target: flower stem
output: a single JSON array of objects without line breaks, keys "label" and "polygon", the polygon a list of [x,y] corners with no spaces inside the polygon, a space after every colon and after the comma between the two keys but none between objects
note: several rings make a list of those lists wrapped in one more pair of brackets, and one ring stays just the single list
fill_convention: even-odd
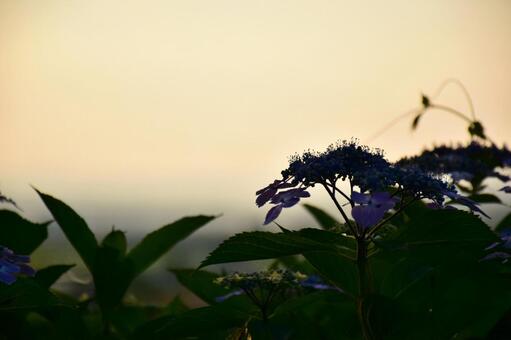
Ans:
[{"label": "flower stem", "polygon": [[335,192],[334,190],[330,191],[325,183],[322,183],[322,184],[334,202],[334,203],[344,219],[349,228],[351,232],[354,236],[357,236],[358,234],[353,226],[350,221],[348,217],[335,197]]},{"label": "flower stem", "polygon": [[367,254],[368,242],[363,235],[363,237],[357,238],[357,264],[359,279],[359,295],[357,301],[357,311],[359,320],[362,330],[363,337],[367,340],[374,339],[371,331],[370,322],[367,313],[365,313],[365,303],[373,291],[372,282],[369,267]]}]

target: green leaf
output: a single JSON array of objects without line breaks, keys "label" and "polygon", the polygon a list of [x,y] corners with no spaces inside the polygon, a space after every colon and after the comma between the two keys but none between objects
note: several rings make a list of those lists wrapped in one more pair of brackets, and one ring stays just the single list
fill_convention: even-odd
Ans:
[{"label": "green leaf", "polygon": [[48,237],[47,227],[50,222],[42,223],[33,223],[23,218],[15,212],[8,210],[0,210],[0,244],[11,249],[15,252],[21,254],[30,254]]},{"label": "green leaf", "polygon": [[338,247],[339,249],[347,252],[351,250],[352,240],[335,233],[313,229],[303,229],[296,232],[276,233],[255,231],[237,234],[226,240],[221,244],[201,263],[200,268],[210,265],[223,263],[247,261],[276,258],[286,256],[306,253],[311,251],[330,250],[334,250]]},{"label": "green leaf", "polygon": [[71,265],[54,265],[38,270],[35,277],[36,282],[42,287],[49,289],[62,275],[70,269],[76,265],[73,264]]},{"label": "green leaf", "polygon": [[[415,338],[414,334],[430,334],[430,337],[444,339],[451,338],[456,334],[461,339],[476,338],[483,338],[496,322],[503,317],[511,303],[511,296],[507,283],[500,279],[497,273],[490,267],[477,262],[450,264],[439,266],[400,294],[395,301],[399,304],[404,312],[400,331],[407,330],[407,338]],[[404,338],[403,334],[395,338]]]},{"label": "green leaf", "polygon": [[421,116],[422,118],[423,113],[422,110],[420,113],[415,116],[412,122],[411,128],[412,130],[413,131],[417,129]]},{"label": "green leaf", "polygon": [[11,285],[0,284],[0,312],[5,312],[24,311],[63,305],[64,304],[45,288],[41,287],[35,280],[28,278],[18,278],[16,282]]},{"label": "green leaf", "polygon": [[114,311],[116,312],[111,314],[111,322],[114,326],[116,331],[122,334],[126,339],[136,329],[150,320],[154,318],[155,315],[161,315],[159,308],[150,306],[121,306]]},{"label": "green leaf", "polygon": [[358,282],[358,273],[356,263],[353,259],[351,259],[336,251],[313,251],[305,252],[303,255],[316,270],[326,279],[347,293],[355,296],[359,291]]},{"label": "green leaf", "polygon": [[379,292],[387,297],[395,297],[412,285],[428,276],[437,267],[441,265],[450,265],[455,266],[465,263],[477,263],[485,255],[484,249],[498,239],[495,235],[478,217],[466,212],[455,210],[432,210],[415,206],[414,208],[406,212],[407,218],[397,222],[399,229],[384,239],[375,242],[378,249],[369,259],[370,268]]},{"label": "green leaf", "polygon": [[502,202],[497,196],[490,194],[477,194],[467,197],[470,199],[476,202],[481,203],[502,203]]},{"label": "green leaf", "polygon": [[113,230],[108,234],[106,235],[101,244],[104,247],[115,249],[118,253],[120,257],[122,257],[126,254],[127,246],[127,242],[126,238],[125,233],[119,230]]},{"label": "green leaf", "polygon": [[358,318],[356,312],[356,300],[349,297],[345,294],[330,290],[331,291],[318,291],[294,298],[288,300],[277,307],[270,320],[270,324],[276,325],[287,328],[291,334],[290,339],[360,339],[361,337]]},{"label": "green leaf", "polygon": [[174,245],[187,237],[195,231],[215,218],[215,216],[202,216],[186,217],[175,222],[165,226],[149,234],[136,246],[129,252],[126,258],[133,263],[133,275],[136,276],[140,274],[170,249]]},{"label": "green leaf", "polygon": [[46,194],[40,192],[36,190],[42,200],[51,213],[57,223],[61,228],[67,238],[78,253],[90,271],[92,271],[97,247],[97,243],[96,238],[83,219],[79,215],[63,202]]},{"label": "green leaf", "polygon": [[443,246],[445,250],[449,250],[448,246],[458,245],[459,246],[468,246],[474,249],[482,249],[498,239],[494,233],[489,229],[487,225],[474,215],[460,210],[435,210],[417,207],[414,211],[408,212],[409,220],[399,225],[399,230],[395,233],[377,244],[384,248],[390,246],[396,249],[408,250],[406,251],[425,249],[434,247]]},{"label": "green leaf", "polygon": [[511,213],[510,213],[504,217],[498,224],[495,229],[498,233],[499,232],[505,229],[511,228]]},{"label": "green leaf", "polygon": [[226,337],[228,329],[242,326],[248,318],[248,316],[218,304],[218,305],[211,306],[194,309],[187,312],[170,317],[165,317],[154,320],[139,328],[134,334],[134,338],[155,339],[176,339],[200,336],[207,336],[211,338],[218,333],[225,333],[222,338]]},{"label": "green leaf", "polygon": [[189,310],[189,309],[184,303],[179,295],[178,295],[166,306],[164,310],[166,314],[171,315],[175,315],[183,313]]},{"label": "green leaf", "polygon": [[214,280],[219,277],[219,275],[208,271],[189,269],[171,269],[170,271],[175,275],[180,284],[184,286],[208,304],[216,304],[215,298],[226,294],[230,291],[219,285],[214,283]]},{"label": "green leaf", "polygon": [[313,217],[319,225],[323,229],[327,230],[332,229],[340,225],[332,216],[321,209],[309,204],[303,204],[303,206]]}]

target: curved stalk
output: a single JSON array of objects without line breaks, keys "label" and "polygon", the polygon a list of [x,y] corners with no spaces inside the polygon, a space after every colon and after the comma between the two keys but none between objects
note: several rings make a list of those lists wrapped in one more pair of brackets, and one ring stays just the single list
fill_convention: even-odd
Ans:
[{"label": "curved stalk", "polygon": [[327,185],[323,182],[322,184],[334,202],[334,203],[344,219],[350,230],[355,237],[359,236],[358,235],[355,228],[353,226],[350,221],[348,217],[337,200],[335,196],[335,191],[330,192]]}]

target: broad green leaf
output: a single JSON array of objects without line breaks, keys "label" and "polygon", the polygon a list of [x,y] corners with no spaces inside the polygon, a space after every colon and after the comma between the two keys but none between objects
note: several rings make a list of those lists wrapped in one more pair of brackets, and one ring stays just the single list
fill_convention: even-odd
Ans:
[{"label": "broad green leaf", "polygon": [[108,234],[106,235],[101,244],[104,248],[105,247],[117,250],[118,253],[120,257],[122,257],[126,254],[127,246],[127,242],[126,238],[125,233],[119,230],[113,230]]},{"label": "broad green leaf", "polygon": [[39,195],[59,226],[60,226],[67,238],[78,253],[90,271],[92,271],[97,247],[97,243],[96,238],[83,219],[79,215],[63,202],[46,194],[36,191]]},{"label": "broad green leaf", "polygon": [[144,306],[121,306],[115,309],[115,313],[112,313],[110,320],[114,327],[116,331],[122,334],[126,338],[134,332],[137,328],[146,323],[150,320],[156,317],[161,315],[161,311],[158,307]]},{"label": "broad green leaf", "polygon": [[65,305],[44,287],[42,287],[34,280],[30,278],[18,278],[16,282],[11,285],[6,285],[0,282],[0,312],[9,312],[35,310],[40,308],[44,308]]},{"label": "broad green leaf", "polygon": [[408,221],[400,224],[397,232],[377,244],[383,247],[392,245],[394,249],[415,250],[425,249],[437,246],[461,245],[476,249],[483,249],[497,239],[494,233],[489,229],[487,225],[474,215],[463,211],[455,210],[436,210],[424,208],[414,210],[408,217]]},{"label": "broad green leaf", "polygon": [[498,233],[499,232],[505,229],[510,229],[511,227],[511,213],[510,213],[504,217],[498,224],[495,229]]},{"label": "broad green leaf", "polygon": [[495,235],[479,218],[469,213],[455,210],[433,210],[425,208],[415,207],[407,212],[407,217],[397,223],[399,229],[384,239],[374,241],[379,249],[369,260],[375,283],[381,293],[389,297],[393,297],[408,286],[421,279],[439,265],[450,263],[454,265],[458,263],[477,262],[484,256],[484,249],[498,239]]},{"label": "broad green leaf", "polygon": [[171,269],[170,271],[175,275],[180,284],[184,286],[208,304],[216,304],[215,298],[226,294],[230,291],[219,285],[214,283],[214,280],[220,276],[214,273],[202,270],[186,269]]},{"label": "broad green leaf", "polygon": [[62,275],[74,266],[74,265],[54,265],[38,270],[35,277],[36,282],[42,287],[49,289]]},{"label": "broad green leaf", "polygon": [[332,216],[321,209],[309,204],[303,204],[303,206],[313,217],[322,229],[328,230],[340,225]]},{"label": "broad green leaf", "polygon": [[[214,280],[221,275],[202,270],[184,269],[172,269],[171,272],[173,272],[180,283],[200,298],[205,302],[211,305],[217,303],[216,298],[223,296],[232,291],[214,283]],[[236,296],[220,303],[221,304],[232,309],[236,309],[245,313],[249,313],[253,308],[252,303],[244,296]]]},{"label": "broad green leaf", "polygon": [[276,233],[255,231],[237,234],[223,242],[201,263],[200,268],[210,265],[231,262],[237,262],[275,258],[292,255],[301,254],[312,251],[331,250],[339,249],[347,252],[351,250],[352,240],[339,234],[315,229],[303,229],[296,232]]},{"label": "broad green leaf", "polygon": [[101,245],[97,248],[94,269],[92,272],[96,290],[96,298],[98,303],[104,311],[110,310],[119,304],[126,291],[129,287],[133,279],[133,266],[131,262],[125,260],[116,248]]},{"label": "broad green leaf", "polygon": [[217,333],[222,333],[224,339],[229,329],[242,326],[250,316],[225,307],[218,303],[217,305],[199,308],[171,317],[165,317],[154,320],[139,328],[134,335],[134,338],[155,339],[177,339],[201,336],[208,336],[205,338],[216,338]]},{"label": "broad green leaf", "polygon": [[302,253],[309,262],[324,278],[328,280],[334,285],[340,288],[348,294],[355,295],[359,292],[358,281],[358,273],[356,263],[354,260],[343,255],[336,251],[328,250],[322,251],[310,251]]},{"label": "broad green leaf", "polygon": [[277,307],[270,320],[270,324],[278,326],[282,328],[286,328],[291,335],[290,339],[306,340],[313,339],[360,339],[361,335],[356,312],[356,301],[345,294],[330,290],[331,291],[318,291],[288,300]]},{"label": "broad green leaf", "polygon": [[33,252],[48,236],[47,227],[50,222],[42,223],[33,223],[23,218],[15,212],[8,210],[0,210],[0,244],[13,250],[14,252],[27,255]]},{"label": "broad green leaf", "polygon": [[202,216],[186,217],[175,222],[165,226],[149,234],[137,245],[129,252],[126,258],[133,263],[133,276],[137,276],[141,273],[168,251],[174,245],[187,237],[195,231],[215,218],[215,216]]},{"label": "broad green leaf", "polygon": [[[509,309],[511,302],[511,293],[507,287],[508,283],[502,281],[494,270],[487,266],[477,262],[468,263],[442,265],[436,268],[404,291],[395,300],[403,311],[401,319],[401,327],[398,327],[401,332],[406,331],[407,338],[415,338],[420,335],[430,334],[427,338],[438,338],[445,339],[456,336],[460,338],[483,338],[495,324]],[[395,334],[395,337],[403,338],[405,334]]]}]

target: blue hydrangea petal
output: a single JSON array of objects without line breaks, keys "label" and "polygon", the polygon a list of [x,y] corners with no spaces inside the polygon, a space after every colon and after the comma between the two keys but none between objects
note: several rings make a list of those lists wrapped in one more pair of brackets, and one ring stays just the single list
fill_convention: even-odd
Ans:
[{"label": "blue hydrangea petal", "polygon": [[351,195],[351,198],[354,203],[359,204],[368,204],[370,200],[370,195],[368,194],[364,194],[354,191],[353,191]]},{"label": "blue hydrangea petal", "polygon": [[237,296],[244,294],[245,293],[241,290],[236,290],[234,291],[229,293],[225,295],[221,296],[215,298],[215,301],[220,303],[232,297]]},{"label": "blue hydrangea petal", "polygon": [[4,259],[0,259],[0,268],[2,268],[2,271],[6,272],[15,273],[19,273],[20,271],[20,266],[9,261]]},{"label": "blue hydrangea petal", "polygon": [[7,272],[3,272],[0,268],[0,282],[2,282],[5,284],[10,285],[16,281],[16,277],[13,275]]},{"label": "blue hydrangea petal", "polygon": [[256,199],[256,205],[259,207],[263,206],[265,204],[273,198],[277,192],[277,189],[275,188],[269,188],[261,193]]},{"label": "blue hydrangea petal", "polygon": [[351,212],[352,216],[360,227],[366,229],[376,224],[381,221],[386,211],[387,210],[367,205],[369,206],[355,206]]},{"label": "blue hydrangea petal", "polygon": [[296,197],[294,197],[281,203],[282,207],[284,208],[288,208],[293,206],[297,204],[300,200],[300,198]]},{"label": "blue hydrangea petal", "polygon": [[499,191],[503,191],[505,193],[509,193],[507,194],[511,193],[511,186],[505,186],[500,189],[499,190]]},{"label": "blue hydrangea petal", "polygon": [[265,226],[274,220],[279,216],[282,210],[283,206],[281,205],[277,205],[275,206],[269,210],[266,216],[264,223]]}]

